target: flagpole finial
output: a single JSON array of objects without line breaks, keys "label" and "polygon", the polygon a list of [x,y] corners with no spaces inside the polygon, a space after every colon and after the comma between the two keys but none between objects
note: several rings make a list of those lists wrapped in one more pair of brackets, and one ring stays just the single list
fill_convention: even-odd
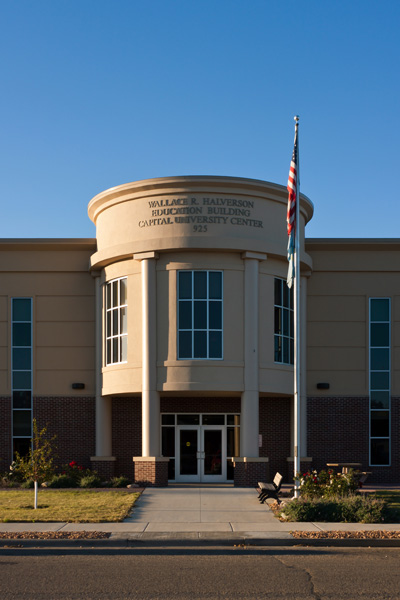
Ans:
[{"label": "flagpole finial", "polygon": [[297,124],[298,124],[300,116],[299,118],[299,115],[296,115],[294,118],[294,119],[296,123]]}]

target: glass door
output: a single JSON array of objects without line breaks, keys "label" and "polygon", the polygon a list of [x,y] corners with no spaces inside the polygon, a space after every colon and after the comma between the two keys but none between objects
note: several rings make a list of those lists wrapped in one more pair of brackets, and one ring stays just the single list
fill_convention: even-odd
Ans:
[{"label": "glass door", "polygon": [[176,482],[191,482],[218,483],[227,481],[227,452],[226,427],[214,425],[182,425],[177,427],[178,434],[176,437]]},{"label": "glass door", "polygon": [[182,426],[177,428],[179,432],[178,437],[179,452],[177,480],[184,482],[196,482],[200,481],[200,466],[199,435],[200,428],[197,426]]},{"label": "glass door", "polygon": [[201,453],[202,457],[201,464],[201,481],[210,483],[213,482],[222,482],[226,481],[226,451],[225,428],[214,426],[202,426],[202,444]]}]

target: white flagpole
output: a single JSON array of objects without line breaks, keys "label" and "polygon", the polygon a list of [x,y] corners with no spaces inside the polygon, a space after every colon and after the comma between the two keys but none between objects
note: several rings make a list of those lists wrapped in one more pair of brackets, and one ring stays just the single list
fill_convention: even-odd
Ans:
[{"label": "white flagpole", "polygon": [[296,477],[300,470],[300,460],[301,456],[300,441],[300,417],[301,413],[300,406],[300,328],[300,197],[300,172],[299,149],[299,139],[298,130],[299,116],[295,116],[295,137],[297,137],[297,162],[296,169],[297,173],[296,190],[296,206],[295,229],[295,258],[294,281],[294,475],[295,479],[294,498],[299,497],[299,483]]}]

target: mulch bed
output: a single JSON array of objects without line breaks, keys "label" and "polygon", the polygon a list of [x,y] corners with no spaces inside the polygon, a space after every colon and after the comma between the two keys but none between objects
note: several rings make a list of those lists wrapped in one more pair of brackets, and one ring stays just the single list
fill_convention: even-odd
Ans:
[{"label": "mulch bed", "polygon": [[0,539],[39,539],[44,540],[67,539],[71,540],[78,539],[105,539],[110,537],[111,533],[93,531],[67,532],[32,532],[27,531],[23,532],[0,532]]},{"label": "mulch bed", "polygon": [[376,530],[369,531],[326,531],[316,532],[294,531],[289,532],[294,538],[323,539],[400,539],[400,531]]}]

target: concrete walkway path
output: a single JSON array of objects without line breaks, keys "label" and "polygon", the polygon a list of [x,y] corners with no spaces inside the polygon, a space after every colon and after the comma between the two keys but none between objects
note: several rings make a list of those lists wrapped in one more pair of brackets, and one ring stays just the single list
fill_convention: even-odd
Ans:
[{"label": "concrete walkway path", "polygon": [[172,486],[164,489],[147,488],[137,502],[131,515],[124,523],[137,527],[137,531],[158,533],[175,532],[218,532],[259,531],[275,525],[276,520],[268,506],[260,504],[257,499],[257,492],[253,489],[246,489],[222,486],[196,487]]}]

